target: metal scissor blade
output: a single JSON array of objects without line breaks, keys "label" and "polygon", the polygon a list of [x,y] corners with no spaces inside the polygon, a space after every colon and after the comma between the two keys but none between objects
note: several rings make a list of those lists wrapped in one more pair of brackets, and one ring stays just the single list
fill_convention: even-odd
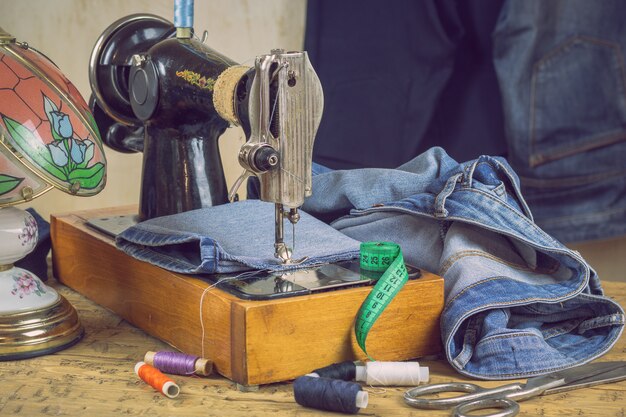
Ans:
[{"label": "metal scissor blade", "polygon": [[565,385],[546,390],[543,395],[548,395],[598,385],[626,380],[626,362],[602,362],[606,364],[611,364],[614,366],[611,370],[581,379],[577,380]]},{"label": "metal scissor blade", "polygon": [[626,362],[621,361],[615,362],[597,362],[555,372],[547,375],[531,378],[527,382],[524,387],[524,391],[537,390],[546,394],[551,394],[604,383],[626,379]]}]

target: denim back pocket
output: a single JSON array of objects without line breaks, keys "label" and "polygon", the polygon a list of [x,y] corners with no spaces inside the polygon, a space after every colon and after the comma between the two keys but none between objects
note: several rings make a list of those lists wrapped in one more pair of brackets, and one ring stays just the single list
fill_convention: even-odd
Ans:
[{"label": "denim back pocket", "polygon": [[[621,142],[626,141],[626,99],[624,58],[619,44],[595,38],[577,36],[564,41],[541,58],[533,67],[531,86],[531,100],[529,166],[536,167],[546,163]],[[581,167],[573,160],[568,166],[570,173],[574,173]]]}]

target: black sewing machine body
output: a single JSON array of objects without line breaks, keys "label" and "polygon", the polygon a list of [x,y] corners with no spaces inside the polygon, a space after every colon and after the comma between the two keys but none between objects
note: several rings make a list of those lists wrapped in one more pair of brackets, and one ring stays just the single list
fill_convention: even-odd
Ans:
[{"label": "black sewing machine body", "polygon": [[227,189],[217,140],[228,127],[228,123],[217,115],[212,103],[212,85],[223,70],[234,63],[196,40],[181,40],[174,38],[161,41],[150,49],[144,62],[131,68],[130,77],[131,104],[136,115],[141,115],[144,121],[145,130],[142,179],[139,217],[145,219],[226,203],[227,199]]},{"label": "black sewing machine body", "polygon": [[90,78],[94,94],[91,102],[104,142],[118,151],[127,152],[143,151],[143,161],[139,215],[140,220],[227,203],[227,187],[217,140],[230,124],[218,115],[213,105],[213,87],[219,74],[236,63],[213,50],[197,39],[174,37],[175,29],[172,24],[156,16],[134,15],[120,20],[105,31],[94,48],[90,68]]}]

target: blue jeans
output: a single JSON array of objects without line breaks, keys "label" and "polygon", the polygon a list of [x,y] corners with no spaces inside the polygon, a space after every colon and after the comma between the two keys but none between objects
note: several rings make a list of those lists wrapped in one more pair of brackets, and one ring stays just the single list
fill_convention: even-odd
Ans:
[{"label": "blue jeans", "polygon": [[304,210],[318,217],[333,217],[332,226],[347,235],[361,241],[378,240],[393,241],[400,244],[407,263],[442,275],[445,280],[445,305],[441,320],[442,338],[446,356],[451,365],[464,375],[488,379],[506,379],[526,377],[582,364],[598,357],[610,349],[622,332],[625,320],[622,308],[612,300],[603,296],[599,278],[578,253],[568,249],[536,225],[520,190],[519,179],[504,159],[484,156],[460,165],[439,148],[434,148],[396,169],[366,169],[328,172],[314,176],[312,197],[305,202]]},{"label": "blue jeans", "polygon": [[524,193],[542,228],[563,241],[577,241],[626,235],[626,25],[626,8],[621,0],[588,1],[584,0],[509,0],[504,4],[494,31],[494,62],[501,90],[509,152],[508,159],[522,179]]},{"label": "blue jeans", "polygon": [[[274,256],[274,205],[256,200],[249,200],[150,219],[127,229],[116,238],[117,247],[132,256],[175,272],[191,274],[208,273],[232,273],[254,269],[258,270],[277,271],[293,268],[278,261]],[[326,224],[303,212],[298,223],[293,258],[310,257],[297,268],[304,268],[320,264],[359,258],[359,243]],[[285,227],[285,242],[291,247],[292,237],[292,227]]]},{"label": "blue jeans", "polygon": [[[568,249],[537,226],[520,191],[519,179],[505,160],[486,156],[459,165],[440,148],[434,148],[396,169],[365,169],[341,171],[315,170],[313,195],[305,202],[304,211],[332,222],[332,227],[303,213],[298,229],[300,238],[296,256],[311,255],[310,264],[355,258],[358,252],[358,241],[382,240],[400,243],[406,262],[443,276],[445,281],[445,305],[441,319],[441,335],[446,356],[451,365],[465,375],[488,379],[506,379],[526,377],[578,365],[593,360],[609,350],[622,333],[625,320],[623,308],[603,295],[598,276],[577,252]],[[230,272],[246,269],[280,269],[273,257],[273,205],[250,200],[150,220],[125,231],[118,240],[118,245],[129,254],[178,272]]]}]

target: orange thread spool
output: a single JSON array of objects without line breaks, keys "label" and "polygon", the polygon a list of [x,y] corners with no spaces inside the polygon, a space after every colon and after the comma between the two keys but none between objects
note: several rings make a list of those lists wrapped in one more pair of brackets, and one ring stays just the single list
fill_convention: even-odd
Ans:
[{"label": "orange thread spool", "polygon": [[157,369],[143,362],[138,362],[135,366],[135,372],[139,378],[169,398],[174,398],[178,396],[180,392],[179,386],[171,379],[162,373]]}]

